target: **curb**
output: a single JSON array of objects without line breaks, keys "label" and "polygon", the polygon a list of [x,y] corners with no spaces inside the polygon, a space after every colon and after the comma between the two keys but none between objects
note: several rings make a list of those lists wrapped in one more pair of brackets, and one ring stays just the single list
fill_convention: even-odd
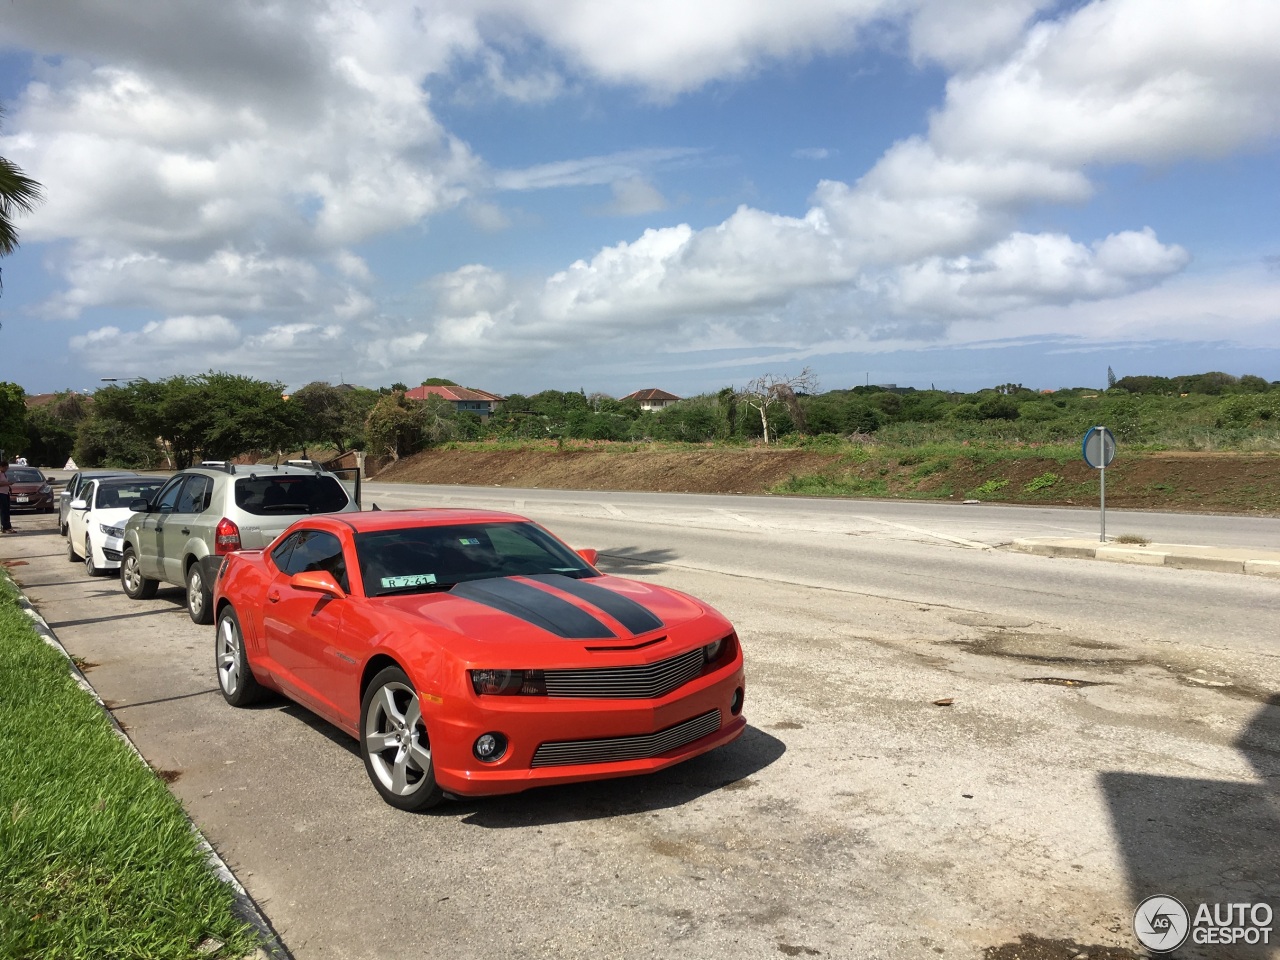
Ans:
[{"label": "curb", "polygon": [[[253,960],[294,960],[293,956],[260,908],[184,809],[183,814],[214,874],[232,889],[234,897],[233,913],[241,920],[256,930],[261,940],[258,948],[251,956]],[[17,593],[19,606],[32,622],[33,629],[50,646],[56,649],[66,660],[71,674],[78,686],[93,698],[108,720],[115,734],[125,743],[144,766],[155,773],[61,643],[52,629],[31,603],[16,581],[9,577]]]},{"label": "curb", "polygon": [[[1249,575],[1280,579],[1280,559],[1268,559],[1214,555],[1214,548],[1206,548],[1204,552],[1188,552],[1190,548],[1180,548],[1169,545],[1152,544],[1149,548],[1103,543],[1086,546],[1077,542],[1028,539],[1012,541],[1008,548],[1014,551],[1041,556],[1080,559],[1092,559],[1146,566],[1160,566],[1181,569]],[[1259,551],[1274,557],[1275,551]],[[1232,551],[1241,554],[1245,551]]]}]

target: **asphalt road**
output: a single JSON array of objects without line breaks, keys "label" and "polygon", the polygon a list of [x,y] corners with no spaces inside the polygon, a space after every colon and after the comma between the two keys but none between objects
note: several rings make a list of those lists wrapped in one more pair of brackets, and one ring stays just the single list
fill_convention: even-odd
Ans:
[{"label": "asphalt road", "polygon": [[[236,712],[215,691],[211,629],[192,626],[174,589],[131,603],[114,580],[91,580],[67,561],[51,520],[18,517],[21,535],[0,541],[0,557],[27,560],[11,570],[136,741],[301,959],[427,956],[589,958],[976,957],[1025,935],[1137,949],[1130,925],[1135,903],[1158,892],[1192,902],[1247,902],[1280,892],[1280,582],[1261,578],[1044,558],[991,549],[1016,537],[1085,530],[1097,513],[1057,511],[788,500],[368,486],[364,500],[384,507],[473,502],[520,509],[577,545],[601,548],[605,570],[674,586],[711,601],[737,623],[747,655],[749,732],[736,744],[657,776],[448,804],[423,816],[386,808],[368,784],[353,741],[284,701]],[[1235,519],[1131,516],[1143,535],[1179,542],[1155,522],[1182,523],[1216,536]],[[1278,956],[1218,947],[1185,949],[1179,956]],[[1241,525],[1276,540],[1276,520]]]}]

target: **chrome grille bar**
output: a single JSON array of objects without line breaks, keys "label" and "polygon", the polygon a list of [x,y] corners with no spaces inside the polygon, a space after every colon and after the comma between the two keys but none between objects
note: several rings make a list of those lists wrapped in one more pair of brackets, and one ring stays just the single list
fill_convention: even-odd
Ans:
[{"label": "chrome grille bar", "polygon": [[650,699],[663,696],[695,678],[702,672],[704,657],[701,647],[684,654],[651,664],[622,667],[553,670],[545,671],[547,696],[554,697],[599,699]]},{"label": "chrome grille bar", "polygon": [[532,763],[533,767],[612,762],[655,757],[699,739],[720,729],[721,717],[719,709],[712,711],[653,734],[624,737],[543,743],[536,751]]}]

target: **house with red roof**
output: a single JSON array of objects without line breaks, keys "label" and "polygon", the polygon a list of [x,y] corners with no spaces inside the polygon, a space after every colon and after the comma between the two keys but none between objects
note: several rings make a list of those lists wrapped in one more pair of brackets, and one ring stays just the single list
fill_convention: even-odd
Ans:
[{"label": "house with red roof", "polygon": [[406,391],[406,398],[424,400],[431,396],[439,397],[451,403],[456,411],[475,414],[485,419],[492,414],[497,404],[503,401],[503,397],[485,391],[450,385],[424,385]]},{"label": "house with red roof", "polygon": [[622,398],[624,400],[635,400],[640,406],[645,411],[660,410],[677,402],[682,398],[675,395],[659,389],[642,389]]}]

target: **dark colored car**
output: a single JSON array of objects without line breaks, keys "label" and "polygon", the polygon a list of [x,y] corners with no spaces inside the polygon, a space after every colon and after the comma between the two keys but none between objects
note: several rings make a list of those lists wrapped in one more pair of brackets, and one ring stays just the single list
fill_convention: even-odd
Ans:
[{"label": "dark colored car", "polygon": [[10,506],[13,511],[53,512],[55,506],[51,481],[36,467],[10,466],[6,472],[11,484],[10,495]]}]

